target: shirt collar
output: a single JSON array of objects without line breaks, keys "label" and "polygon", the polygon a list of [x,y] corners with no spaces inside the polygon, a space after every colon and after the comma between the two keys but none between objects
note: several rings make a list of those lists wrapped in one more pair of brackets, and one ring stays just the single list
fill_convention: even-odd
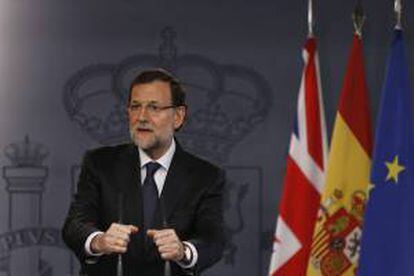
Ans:
[{"label": "shirt collar", "polygon": [[162,167],[168,171],[169,168],[172,161],[172,159],[176,149],[176,144],[174,138],[173,138],[170,146],[164,155],[161,156],[158,160],[154,160],[149,157],[142,149],[138,147],[141,168],[143,168],[147,163],[151,162],[155,162],[159,163]]}]

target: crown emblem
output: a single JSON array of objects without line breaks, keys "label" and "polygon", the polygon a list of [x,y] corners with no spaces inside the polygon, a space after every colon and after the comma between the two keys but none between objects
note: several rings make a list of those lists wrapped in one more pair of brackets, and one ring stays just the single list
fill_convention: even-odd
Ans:
[{"label": "crown emblem", "polygon": [[253,69],[248,67],[232,64],[221,64],[201,55],[187,54],[179,54],[175,41],[177,34],[171,27],[166,27],[161,33],[162,42],[160,46],[158,55],[140,54],[129,57],[116,64],[98,64],[85,67],[70,77],[64,88],[63,102],[70,119],[78,125],[89,137],[103,145],[115,144],[129,141],[129,137],[126,108],[129,84],[139,71],[144,69],[160,67],[170,70],[180,79],[186,89],[189,106],[189,115],[185,126],[177,135],[184,146],[193,152],[220,163],[225,161],[235,145],[251,132],[267,117],[272,101],[272,95],[270,86],[263,76]]},{"label": "crown emblem", "polygon": [[36,167],[41,166],[44,160],[48,155],[49,153],[45,146],[39,143],[35,143],[31,142],[28,136],[26,135],[23,141],[9,144],[5,149],[5,154],[11,162],[14,167]]}]

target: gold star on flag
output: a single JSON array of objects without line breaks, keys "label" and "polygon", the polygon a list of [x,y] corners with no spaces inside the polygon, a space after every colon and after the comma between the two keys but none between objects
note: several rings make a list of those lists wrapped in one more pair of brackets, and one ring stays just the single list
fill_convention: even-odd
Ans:
[{"label": "gold star on flag", "polygon": [[388,170],[388,174],[386,178],[386,182],[387,181],[391,179],[395,182],[393,183],[398,183],[398,177],[399,173],[406,169],[405,168],[405,167],[400,164],[399,163],[398,159],[398,155],[396,155],[392,163],[388,162],[385,162],[385,164]]}]

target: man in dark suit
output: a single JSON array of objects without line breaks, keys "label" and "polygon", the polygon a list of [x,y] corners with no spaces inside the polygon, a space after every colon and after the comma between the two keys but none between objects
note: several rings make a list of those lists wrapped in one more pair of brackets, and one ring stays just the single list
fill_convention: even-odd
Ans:
[{"label": "man in dark suit", "polygon": [[217,167],[184,151],[174,138],[174,133],[183,125],[186,114],[185,94],[178,80],[162,68],[142,72],[132,82],[129,93],[128,117],[131,137],[134,143],[110,147],[105,147],[87,152],[84,158],[78,184],[78,190],[71,204],[62,232],[64,241],[76,254],[82,266],[83,273],[92,276],[116,275],[121,263],[123,275],[146,276],[164,275],[166,263],[172,275],[194,275],[217,262],[221,257],[224,245],[222,203],[224,180],[224,172]]}]

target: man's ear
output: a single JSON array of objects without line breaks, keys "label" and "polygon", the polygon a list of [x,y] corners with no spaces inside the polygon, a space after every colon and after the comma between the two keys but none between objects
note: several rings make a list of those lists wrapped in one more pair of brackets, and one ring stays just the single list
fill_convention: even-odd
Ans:
[{"label": "man's ear", "polygon": [[187,110],[186,106],[180,106],[175,108],[174,122],[174,126],[175,130],[179,130],[183,125],[185,122],[187,114]]}]

